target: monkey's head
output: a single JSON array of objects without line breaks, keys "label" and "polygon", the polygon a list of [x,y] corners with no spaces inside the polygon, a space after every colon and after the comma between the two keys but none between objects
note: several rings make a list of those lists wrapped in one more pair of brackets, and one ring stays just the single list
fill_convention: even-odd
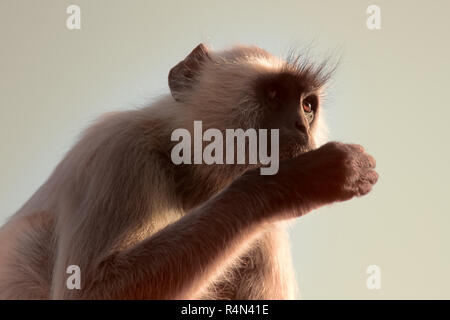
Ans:
[{"label": "monkey's head", "polygon": [[279,129],[280,158],[288,158],[310,150],[323,143],[322,136],[326,130],[322,121],[321,98],[324,86],[331,73],[326,71],[325,64],[317,65],[312,64],[298,56],[291,55],[288,59],[284,60],[274,56],[261,48],[239,46],[220,52],[212,52],[201,43],[183,60],[169,71],[169,86],[173,97],[179,104],[179,108],[187,126],[195,120],[202,120],[203,129],[216,128],[221,130],[241,128],[245,130],[249,128],[262,129]]}]

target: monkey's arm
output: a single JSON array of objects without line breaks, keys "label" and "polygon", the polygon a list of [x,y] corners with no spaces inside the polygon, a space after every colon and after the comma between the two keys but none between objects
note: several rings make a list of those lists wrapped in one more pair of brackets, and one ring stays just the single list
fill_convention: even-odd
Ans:
[{"label": "monkey's arm", "polygon": [[258,219],[255,213],[262,210],[262,205],[250,200],[247,194],[228,189],[179,220],[163,229],[134,247],[111,256],[102,263],[94,279],[86,281],[86,287],[80,291],[83,298],[113,298],[120,299],[124,298],[147,299],[182,299],[191,298],[204,287],[235,257],[244,249],[246,243],[250,243],[252,236],[256,235],[260,227],[264,223],[263,219]]},{"label": "monkey's arm", "polygon": [[84,286],[78,293],[81,298],[109,298],[181,299],[193,297],[231,263],[258,232],[264,223],[302,215],[324,204],[349,199],[354,196],[367,193],[378,176],[373,170],[374,164],[373,158],[363,153],[362,148],[344,144],[329,144],[321,148],[282,163],[278,175],[268,177],[259,175],[259,170],[252,170],[240,177],[222,192],[176,222],[170,225],[133,247],[109,256],[100,263],[84,281]]}]

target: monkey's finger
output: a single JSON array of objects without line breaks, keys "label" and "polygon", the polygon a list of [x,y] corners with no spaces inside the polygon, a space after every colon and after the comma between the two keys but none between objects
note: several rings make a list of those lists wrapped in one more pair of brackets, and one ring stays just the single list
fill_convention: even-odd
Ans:
[{"label": "monkey's finger", "polygon": [[378,173],[373,170],[369,170],[358,180],[356,188],[357,190],[357,194],[360,195],[364,195],[371,191],[371,190],[373,186],[378,180]]},{"label": "monkey's finger", "polygon": [[357,158],[356,162],[359,167],[364,168],[372,168],[372,169],[376,167],[376,161],[374,157],[368,154],[363,154]]},{"label": "monkey's finger", "polygon": [[368,194],[372,189],[372,187],[373,185],[369,183],[361,183],[358,187],[358,196],[362,196]]},{"label": "monkey's finger", "polygon": [[379,176],[377,172],[373,170],[367,170],[364,175],[359,179],[365,182],[369,183],[373,185],[374,184],[378,181]]},{"label": "monkey's finger", "polygon": [[347,146],[355,151],[362,153],[366,152],[365,151],[364,147],[358,144],[347,144]]}]

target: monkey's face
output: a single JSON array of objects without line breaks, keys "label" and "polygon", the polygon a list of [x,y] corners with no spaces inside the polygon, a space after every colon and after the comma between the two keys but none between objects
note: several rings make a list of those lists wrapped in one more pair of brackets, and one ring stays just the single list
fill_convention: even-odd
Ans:
[{"label": "monkey's face", "polygon": [[278,129],[280,137],[280,158],[284,159],[293,157],[301,153],[311,150],[316,147],[315,135],[317,127],[319,123],[320,105],[320,94],[318,89],[314,87],[303,77],[288,69],[284,69],[276,73],[270,73],[257,77],[254,88],[256,100],[260,107],[259,110],[260,127],[270,129]]},{"label": "monkey's face", "polygon": [[187,109],[186,116],[189,121],[202,120],[204,130],[209,128],[226,129],[279,129],[279,153],[281,159],[290,158],[314,148],[320,143],[318,136],[322,129],[320,98],[323,86],[328,76],[322,72],[323,66],[318,67],[304,62],[298,57],[291,57],[286,62],[257,47],[237,47],[231,50],[217,53],[208,51],[203,45],[199,45],[188,57],[172,69],[169,75],[169,84],[173,96],[176,100],[184,103]]}]

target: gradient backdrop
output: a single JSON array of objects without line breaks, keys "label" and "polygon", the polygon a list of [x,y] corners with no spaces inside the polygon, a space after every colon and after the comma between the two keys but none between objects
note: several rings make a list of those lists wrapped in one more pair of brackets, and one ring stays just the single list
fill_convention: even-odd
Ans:
[{"label": "gradient backdrop", "polygon": [[[360,298],[364,299],[395,298],[450,298],[449,169],[450,152],[448,146],[450,111],[448,100],[450,1],[389,1],[385,0],[323,1],[164,1],[62,0],[44,1],[0,0],[0,224],[18,209],[45,180],[82,130],[98,115],[106,111],[129,108],[151,101],[160,94],[168,92],[167,77],[169,69],[201,42],[209,43],[214,48],[222,49],[235,43],[256,44],[278,55],[285,55],[290,48],[314,44],[313,51],[322,55],[336,51],[342,53],[342,63],[330,89],[326,105],[331,139],[362,144],[376,158],[380,180],[371,194],[363,198],[323,208],[299,220],[291,230],[292,246],[297,277],[304,298]],[[381,7],[381,30],[371,31],[366,28],[366,9],[371,3]],[[373,264],[381,268],[381,290],[369,290],[366,286],[366,267]],[[81,6],[81,30],[68,30],[66,9],[71,3]]]}]

